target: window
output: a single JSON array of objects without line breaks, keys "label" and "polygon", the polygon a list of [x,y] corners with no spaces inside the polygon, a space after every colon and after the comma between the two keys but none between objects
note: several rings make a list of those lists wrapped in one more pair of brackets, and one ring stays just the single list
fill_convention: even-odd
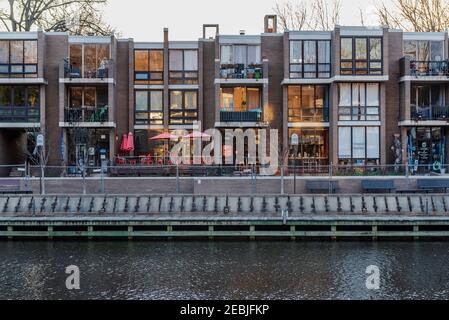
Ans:
[{"label": "window", "polygon": [[108,73],[110,60],[110,44],[70,44],[69,49],[69,53],[70,57],[69,62],[69,67],[70,77],[91,78],[98,78],[109,77]]},{"label": "window", "polygon": [[[165,155],[164,151],[166,147],[165,148],[166,141],[160,140],[151,140],[151,138],[163,133],[163,130],[144,130],[138,129],[140,130],[134,130],[135,152],[135,156],[146,156],[151,155],[154,162],[157,163],[157,158]],[[176,142],[168,141],[170,146]]]},{"label": "window", "polygon": [[221,65],[234,64],[241,64],[245,67],[249,65],[261,65],[261,52],[260,45],[222,45],[220,54],[221,54]]},{"label": "window", "polygon": [[339,121],[380,121],[380,98],[379,83],[341,83],[339,86]]},{"label": "window", "polygon": [[0,77],[12,77],[16,78],[31,77],[37,77],[37,66],[38,62],[37,45],[37,40],[10,40],[12,41],[4,40],[0,40]]},{"label": "window", "polygon": [[40,105],[39,100],[40,94],[39,87],[31,86],[30,87],[24,86],[0,86],[0,122],[40,122]]},{"label": "window", "polygon": [[425,62],[434,61],[439,61],[443,60],[444,54],[444,41],[438,41],[418,40],[420,41],[413,40],[404,41],[404,55],[409,56],[412,60],[417,61]]},{"label": "window", "polygon": [[135,90],[135,124],[138,125],[156,124],[161,125],[163,124],[163,90]]},{"label": "window", "polygon": [[331,76],[330,69],[331,71],[330,41],[321,41],[309,40],[305,41],[299,40],[292,40],[290,43],[290,78],[327,78]]},{"label": "window", "polygon": [[223,111],[227,111],[242,112],[254,110],[261,110],[261,99],[260,92],[259,88],[245,87],[235,87],[231,88],[220,88],[220,106]]},{"label": "window", "polygon": [[382,37],[341,37],[340,60],[340,73],[343,75],[381,75],[383,70],[382,57]]},{"label": "window", "polygon": [[197,91],[190,91],[170,90],[170,124],[174,125],[177,124],[192,124],[198,120],[198,96]]},{"label": "window", "polygon": [[[328,165],[328,129],[324,128],[288,128],[289,148],[289,165],[293,166],[296,161],[296,165],[306,167],[311,166]],[[293,134],[296,134],[299,138],[299,146],[291,146],[291,139]],[[314,167],[315,171],[318,168]]]},{"label": "window", "polygon": [[288,108],[289,122],[293,123],[296,122],[317,122],[328,121],[328,110],[329,100],[328,93],[329,91],[327,86],[313,85],[301,85],[296,86],[288,86]]},{"label": "window", "polygon": [[108,91],[106,87],[68,87],[68,105],[65,109],[65,122],[104,122],[108,121]]},{"label": "window", "polygon": [[136,84],[163,84],[163,73],[164,63],[163,50],[139,50],[134,50],[134,80]]},{"label": "window", "polygon": [[354,164],[376,164],[380,157],[380,127],[366,127],[362,126],[360,127],[338,127],[338,155],[340,160],[346,160],[345,163]]},{"label": "window", "polygon": [[169,51],[169,62],[170,78],[169,80],[170,84],[198,84],[198,50],[175,50],[173,49]]}]

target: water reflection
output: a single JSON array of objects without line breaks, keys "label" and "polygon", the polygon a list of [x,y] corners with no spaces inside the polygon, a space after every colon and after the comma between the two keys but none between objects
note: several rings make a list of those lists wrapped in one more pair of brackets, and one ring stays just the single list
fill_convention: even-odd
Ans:
[{"label": "water reflection", "polygon": [[[7,299],[208,299],[436,299],[449,299],[449,255],[447,242],[384,242],[380,243],[366,242],[149,242],[1,242],[0,247],[0,298]],[[65,289],[65,267],[73,264],[79,266],[81,273],[81,290],[75,292]],[[381,272],[381,290],[371,292],[365,288],[366,267],[370,265],[377,265]]]}]

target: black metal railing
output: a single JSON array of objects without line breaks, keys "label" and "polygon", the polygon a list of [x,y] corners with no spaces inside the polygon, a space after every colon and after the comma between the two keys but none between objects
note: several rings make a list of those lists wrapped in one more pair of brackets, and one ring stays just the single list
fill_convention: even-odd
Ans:
[{"label": "black metal railing", "polygon": [[220,122],[261,122],[262,118],[262,112],[259,108],[251,111],[243,111],[239,112],[235,111],[223,110],[220,113]]},{"label": "black metal railing", "polygon": [[416,76],[449,76],[449,60],[433,61],[423,61],[411,60],[410,63],[410,71],[411,75]]},{"label": "black metal railing", "polygon": [[7,106],[9,107],[0,107],[0,122],[25,123],[40,122],[40,111],[38,107],[13,107]]},{"label": "black metal railing", "polygon": [[411,105],[411,119],[414,119],[419,121],[424,120],[449,120],[449,106],[441,106],[435,105],[425,106],[421,106]]},{"label": "black metal railing", "polygon": [[86,122],[100,122],[98,123],[108,122],[108,106],[102,107],[86,107],[70,108],[66,108],[65,111],[64,118],[65,122],[73,123]]},{"label": "black metal railing", "polygon": [[250,65],[246,66],[243,64],[230,64],[232,65],[222,64],[220,71],[220,78],[225,79],[259,79],[263,78],[263,68],[261,64],[254,65]]},{"label": "black metal railing", "polygon": [[108,78],[112,78],[113,73],[112,71],[113,63],[112,59],[102,61],[97,68],[91,69],[90,70],[82,67],[81,65],[77,65],[73,63],[66,57],[63,62],[64,64],[64,77],[73,79],[80,78],[99,79]]}]

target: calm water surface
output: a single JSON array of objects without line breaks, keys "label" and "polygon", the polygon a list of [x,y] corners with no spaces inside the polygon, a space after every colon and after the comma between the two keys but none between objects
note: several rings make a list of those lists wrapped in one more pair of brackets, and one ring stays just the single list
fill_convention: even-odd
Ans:
[{"label": "calm water surface", "polygon": [[[427,299],[449,299],[449,242],[384,242],[380,243],[364,242],[197,242],[0,242],[0,299],[7,299]],[[65,288],[65,266],[77,265],[81,272],[81,290],[74,292]],[[365,285],[366,277],[365,270],[368,265],[377,265],[381,272],[381,289],[375,292],[367,290]]]}]

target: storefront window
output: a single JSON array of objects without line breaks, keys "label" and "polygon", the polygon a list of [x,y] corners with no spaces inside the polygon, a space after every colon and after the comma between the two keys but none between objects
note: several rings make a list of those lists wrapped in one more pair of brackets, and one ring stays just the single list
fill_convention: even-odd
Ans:
[{"label": "storefront window", "polygon": [[[295,163],[299,166],[310,166],[328,165],[328,128],[289,128],[288,134],[289,136],[289,165],[294,165]],[[299,146],[292,146],[291,141],[293,133],[297,135],[299,139]]]},{"label": "storefront window", "polygon": [[408,164],[412,166],[412,170],[418,171],[419,170],[428,170],[439,171],[440,165],[445,164],[446,160],[445,150],[446,148],[446,137],[444,128],[436,127],[416,127],[408,129],[407,135]]},{"label": "storefront window", "polygon": [[380,157],[380,127],[366,127],[362,126],[360,127],[338,127],[338,154],[340,163],[347,164],[378,164]]}]

